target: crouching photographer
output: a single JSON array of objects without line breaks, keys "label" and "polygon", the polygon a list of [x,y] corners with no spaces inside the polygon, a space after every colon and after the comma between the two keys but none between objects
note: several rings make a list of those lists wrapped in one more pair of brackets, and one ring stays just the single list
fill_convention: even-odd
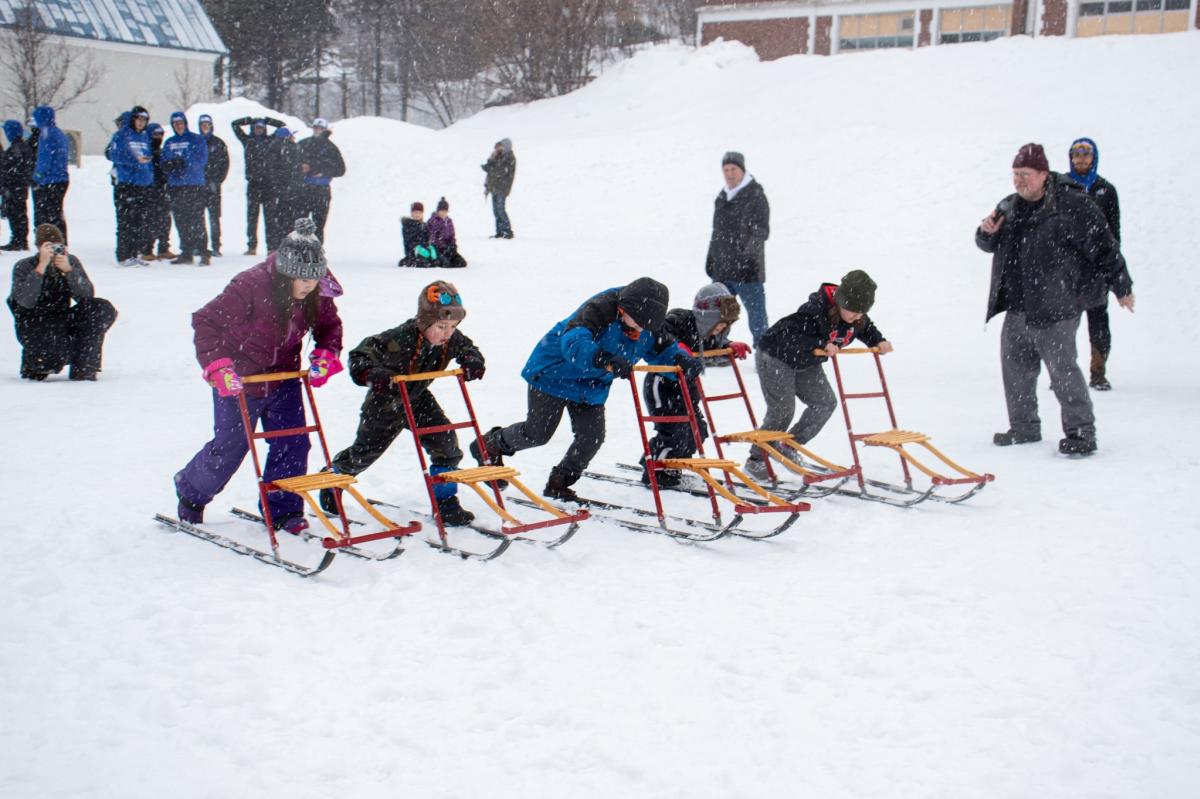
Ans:
[{"label": "crouching photographer", "polygon": [[93,381],[101,368],[101,356],[104,336],[118,316],[110,301],[94,297],[94,288],[79,259],[67,252],[62,232],[53,224],[41,224],[35,231],[36,255],[20,260],[14,265],[12,287],[8,302],[14,317],[17,339],[23,348],[20,374],[22,378],[40,381],[70,365],[69,379]]}]

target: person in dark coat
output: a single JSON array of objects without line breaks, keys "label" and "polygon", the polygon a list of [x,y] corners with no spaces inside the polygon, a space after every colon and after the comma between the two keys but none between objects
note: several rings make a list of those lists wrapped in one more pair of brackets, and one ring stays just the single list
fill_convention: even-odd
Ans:
[{"label": "person in dark coat", "polygon": [[229,170],[229,158],[227,145],[222,139],[214,134],[213,122],[210,115],[204,114],[199,117],[198,126],[208,148],[208,159],[205,166],[205,184],[204,207],[208,215],[210,251],[213,256],[221,256],[221,231],[222,189]]},{"label": "person in dark coat", "polygon": [[244,149],[244,174],[247,184],[246,192],[247,222],[246,230],[247,248],[245,255],[256,255],[258,239],[258,221],[261,209],[264,227],[267,223],[268,207],[270,199],[269,168],[269,152],[271,145],[271,126],[277,129],[285,127],[285,122],[268,117],[262,118],[243,117],[233,121],[231,125],[236,137]]},{"label": "person in dark coat", "polygon": [[430,220],[427,226],[429,243],[433,250],[435,259],[434,266],[446,268],[463,268],[467,266],[466,260],[458,251],[455,229],[453,221],[449,215],[449,203],[443,196],[437,204],[435,214]]},{"label": "person in dark coat", "polygon": [[[243,385],[241,375],[299,371],[305,338],[311,333],[314,348],[309,357],[310,384],[317,388],[342,369],[339,357],[342,345],[342,324],[335,301],[343,289],[328,269],[324,252],[309,220],[298,220],[292,233],[263,262],[236,275],[220,294],[192,315],[195,349],[205,382],[213,388],[214,436],[174,477],[180,521],[202,524],[204,509],[227,484],[244,460],[248,447],[238,396],[244,393],[252,425],[261,421],[264,432],[305,426],[305,411],[299,379]],[[271,437],[262,477],[269,481],[306,474],[310,442],[307,434]],[[292,492],[272,491],[267,499],[273,526],[296,534],[307,528],[301,496]]]},{"label": "person in dark coat", "polygon": [[289,129],[282,126],[274,132],[271,138],[266,160],[267,169],[268,201],[266,217],[266,244],[268,251],[274,251],[282,240],[291,231],[291,224],[296,217],[295,211],[300,206],[300,195],[303,190],[303,175],[299,167],[297,146]]},{"label": "person in dark coat", "polygon": [[[407,425],[400,386],[392,380],[396,375],[444,371],[452,359],[457,362],[468,382],[484,377],[485,359],[472,340],[456,329],[467,313],[455,285],[436,280],[420,290],[415,317],[394,328],[364,339],[349,355],[349,375],[354,382],[369,389],[361,408],[359,425],[354,443],[333,457],[333,471],[342,474],[358,475],[375,463]],[[429,473],[434,476],[457,469],[463,455],[455,430],[421,436],[421,443],[429,457]],[[416,423],[423,428],[450,424],[434,393],[429,390],[429,381],[406,384]],[[443,524],[454,526],[470,524],[475,516],[460,505],[455,482],[435,484],[434,495]],[[321,505],[328,513],[338,513],[333,489],[323,489],[320,494]]]},{"label": "person in dark coat", "polygon": [[1041,144],[1024,144],[1013,161],[1013,183],[1017,193],[1004,198],[976,230],[976,245],[993,258],[986,318],[1005,312],[1001,341],[1002,369],[1010,429],[993,437],[998,447],[1041,441],[1036,392],[1038,376],[1044,361],[1061,408],[1064,437],[1059,443],[1059,451],[1068,455],[1086,455],[1096,451],[1095,419],[1087,384],[1077,362],[1076,334],[1083,309],[1095,306],[1110,286],[1122,307],[1134,310],[1132,283],[1118,244],[1097,205],[1081,193],[1062,186],[1057,175],[1051,172]]},{"label": "person in dark coat", "polygon": [[[875,302],[876,284],[863,270],[853,270],[843,277],[840,284],[823,283],[796,312],[779,320],[764,334],[756,355],[756,368],[767,409],[759,429],[787,432],[801,445],[814,439],[837,408],[837,398],[826,377],[822,364],[857,339],[885,354],[894,349],[867,314]],[[747,473],[759,480],[769,477],[762,450],[755,446],[746,465]],[[805,406],[800,418],[792,425],[797,398]],[[824,350],[824,355],[816,355],[815,350]]]},{"label": "person in dark coat", "polygon": [[512,239],[514,235],[506,209],[506,200],[512,189],[517,163],[510,139],[506,138],[497,142],[487,160],[481,167],[486,174],[484,196],[491,194],[496,228],[493,238],[501,238]]},{"label": "person in dark coat", "polygon": [[170,260],[178,256],[170,249],[170,236],[172,221],[169,200],[167,194],[167,178],[162,166],[162,148],[165,132],[159,123],[151,122],[147,129],[149,133],[154,172],[154,178],[148,202],[146,244],[140,257],[144,260]]},{"label": "person in dark coat", "polygon": [[63,207],[65,196],[69,188],[68,160],[69,152],[67,137],[57,126],[54,109],[48,106],[40,106],[33,111],[33,118],[37,124],[36,155],[33,175],[34,225],[50,224],[59,229],[66,242],[68,233]]},{"label": "person in dark coat", "polygon": [[405,253],[396,266],[403,267],[428,268],[434,266],[435,253],[430,248],[430,244],[428,227],[423,219],[424,213],[424,206],[420,201],[412,203],[409,216],[401,217],[403,246]]},{"label": "person in dark coat", "polygon": [[[1066,185],[1082,189],[1100,208],[1117,243],[1121,242],[1119,199],[1116,188],[1098,173],[1099,153],[1097,144],[1091,138],[1081,138],[1073,142],[1069,150],[1070,170],[1066,177]],[[1096,390],[1111,390],[1111,385],[1106,376],[1106,363],[1111,350],[1111,334],[1108,312],[1108,294],[1106,291],[1102,303],[1087,309],[1087,322],[1091,352],[1089,385]]]},{"label": "person in dark coat", "polygon": [[37,254],[14,263],[12,286],[7,305],[13,314],[17,338],[22,347],[20,377],[39,382],[69,366],[69,380],[93,381],[101,370],[103,341],[107,331],[115,321],[118,313],[108,300],[95,297],[94,288],[80,260],[66,251],[64,237],[54,225],[42,224],[34,231]]},{"label": "person in dark coat", "polygon": [[9,119],[2,124],[9,146],[0,157],[0,192],[3,196],[3,214],[7,219],[10,232],[9,242],[0,248],[7,251],[20,251],[28,249],[28,198],[36,157],[32,147],[24,138],[23,128],[19,120]]},{"label": "person in dark coat", "polygon": [[143,106],[135,106],[122,116],[122,125],[113,136],[105,154],[114,165],[115,177],[114,199],[117,213],[116,258],[118,265],[125,267],[144,266],[149,263],[138,256],[146,250],[148,232],[149,204],[152,200],[154,177],[153,156],[148,128],[150,114]]},{"label": "person in dark coat", "polygon": [[755,347],[769,326],[765,297],[765,243],[770,233],[769,221],[770,211],[766,196],[760,184],[745,169],[745,159],[741,153],[730,151],[723,156],[722,167],[725,184],[715,201],[712,231],[706,262],[706,273],[712,280],[723,283],[745,306]]},{"label": "person in dark coat", "polygon": [[344,175],[346,170],[344,161],[339,149],[331,140],[331,131],[325,119],[319,118],[313,121],[313,134],[297,144],[297,157],[302,178],[298,193],[299,208],[296,216],[311,216],[317,224],[317,236],[324,241],[324,230],[331,202],[331,180]]},{"label": "person in dark coat", "polygon": [[201,265],[209,265],[211,261],[204,221],[204,211],[206,194],[205,173],[208,155],[207,143],[202,135],[189,131],[185,113],[176,110],[169,119],[175,135],[165,141],[160,158],[161,167],[167,176],[167,193],[181,241],[180,255],[171,261],[172,264],[194,264],[194,256],[199,255]]},{"label": "person in dark coat", "polygon": [[[736,297],[721,283],[712,283],[700,289],[691,308],[674,308],[666,314],[665,329],[687,353],[702,357],[705,340],[723,335],[740,316],[740,307]],[[675,374],[656,372],[647,375],[643,385],[643,396],[646,414],[650,416],[687,416],[687,405],[678,378]],[[698,449],[690,424],[679,422],[655,422],[655,435],[648,441],[651,458],[657,460],[692,457]],[[702,440],[708,439],[708,428],[700,403],[697,380],[690,380],[688,388]],[[682,482],[680,471],[662,469],[657,472],[656,480],[660,487],[675,487]],[[750,351],[750,346],[742,342],[728,342],[736,358],[743,359]],[[643,458],[642,483],[649,484],[649,478]]]},{"label": "person in dark coat", "polygon": [[605,404],[614,378],[630,378],[633,365],[643,359],[653,364],[682,366],[689,380],[700,372],[701,362],[683,351],[663,328],[669,297],[666,285],[644,276],[624,285],[597,293],[548,332],[535,347],[521,374],[529,384],[527,418],[506,427],[494,427],[484,437],[486,457],[472,441],[471,454],[482,465],[502,465],[504,457],[525,449],[541,446],[550,441],[566,410],[571,420],[573,441],[561,460],[551,471],[544,493],[546,497],[575,502],[580,500],[571,487],[579,479],[605,439]]}]

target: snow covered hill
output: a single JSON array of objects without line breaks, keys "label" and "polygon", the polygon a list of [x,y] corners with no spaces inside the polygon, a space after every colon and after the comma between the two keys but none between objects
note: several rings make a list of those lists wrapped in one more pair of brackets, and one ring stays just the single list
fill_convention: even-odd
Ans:
[{"label": "snow covered hill", "polygon": [[[212,408],[191,349],[190,314],[246,266],[240,152],[226,122],[261,108],[244,100],[207,106],[235,159],[225,194],[225,256],[210,267],[115,268],[107,162],[91,158],[74,174],[66,205],[74,250],[121,316],[109,337],[99,383],[20,382],[15,340],[0,349],[9,553],[0,567],[0,795],[16,797],[531,797],[913,797],[1172,799],[1193,796],[1200,781],[1199,525],[1189,496],[1200,476],[1195,246],[1192,190],[1200,181],[1194,147],[1200,100],[1185,76],[1200,74],[1200,34],[1084,40],[1015,39],[978,46],[761,63],[740,44],[649,49],[569,97],[487,111],[441,132],[381,119],[350,119],[334,127],[350,171],[336,183],[328,235],[331,266],[348,291],[340,303],[348,345],[410,317],[429,271],[399,270],[399,218],[413,200],[449,199],[469,269],[451,274],[470,312],[462,328],[484,348],[489,372],[472,392],[483,425],[514,422],[525,410],[520,368],[538,337],[591,293],[648,273],[664,280],[680,306],[699,288],[722,152],[741,149],[772,203],[767,293],[772,320],[789,312],[821,282],[863,267],[880,283],[874,317],[898,349],[885,362],[902,427],[928,432],[953,457],[998,479],[967,505],[900,510],[837,498],[822,500],[778,540],[689,546],[592,522],[558,552],[517,546],[494,563],[464,563],[422,547],[383,565],[340,558],[321,577],[306,582],[154,526],[149,517],[175,507],[170,477],[209,436]],[[1069,141],[1083,134],[1100,142],[1101,172],[1121,190],[1124,242],[1139,302],[1135,316],[1113,307],[1112,393],[1095,396],[1101,453],[1081,462],[1057,456],[1057,404],[1043,383],[1044,444],[1001,451],[989,441],[1005,424],[996,324],[983,326],[989,260],[971,240],[977,222],[1010,187],[1009,163],[1020,144],[1039,140],[1062,169]],[[507,135],[520,159],[510,208],[517,239],[494,242],[478,164]],[[362,480],[368,493],[420,508],[423,494],[410,439],[403,437]],[[363,392],[342,375],[317,394],[332,448],[350,443]],[[598,468],[637,458],[639,444],[627,389],[615,387]],[[511,459],[537,489],[569,440],[566,423],[551,444]],[[223,509],[256,499],[248,463],[208,511],[215,529],[234,530]],[[813,446],[846,460],[845,432],[836,416]],[[646,507],[645,492],[602,485],[587,492]],[[867,462],[891,477],[894,458]],[[703,510],[673,496],[676,511]]]}]

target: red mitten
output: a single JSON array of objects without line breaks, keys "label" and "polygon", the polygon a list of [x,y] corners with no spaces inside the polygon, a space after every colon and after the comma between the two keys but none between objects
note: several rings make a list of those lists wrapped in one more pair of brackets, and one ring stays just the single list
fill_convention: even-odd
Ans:
[{"label": "red mitten", "polygon": [[235,370],[231,358],[222,358],[214,361],[204,368],[203,375],[204,379],[216,390],[221,397],[231,397],[239,395],[243,389],[243,383],[241,378]]},{"label": "red mitten", "polygon": [[746,358],[751,352],[751,346],[744,342],[731,341],[728,346],[732,351],[733,357],[740,360]]},{"label": "red mitten", "polygon": [[310,355],[311,364],[309,372],[311,386],[315,388],[323,386],[333,375],[343,371],[343,366],[335,353],[324,349],[315,349]]}]

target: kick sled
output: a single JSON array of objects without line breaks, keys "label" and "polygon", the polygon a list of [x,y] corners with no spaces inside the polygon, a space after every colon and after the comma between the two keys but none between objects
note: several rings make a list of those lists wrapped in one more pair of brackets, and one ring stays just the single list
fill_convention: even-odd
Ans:
[{"label": "kick sled", "polygon": [[[422,529],[418,520],[399,526],[373,506],[354,486],[355,477],[333,473],[329,451],[307,371],[294,371],[244,376],[243,383],[247,385],[290,380],[301,380],[313,422],[300,427],[258,432],[251,420],[244,392],[238,396],[244,429],[258,484],[261,514],[237,508],[232,509],[233,516],[261,523],[268,536],[271,551],[264,551],[213,532],[204,527],[159,514],[154,519],[166,526],[303,577],[313,576],[329,567],[338,552],[373,561],[389,560],[403,554],[404,538]],[[307,530],[284,534],[320,544],[323,551],[319,564],[310,567],[282,557],[277,533],[267,498],[271,491],[285,491],[298,494],[324,530],[320,535]],[[316,433],[320,443],[326,469],[318,473],[266,481],[257,449],[259,440]],[[347,515],[341,497],[343,492],[350,495],[384,529],[359,535],[350,532],[352,522]],[[321,507],[313,493],[325,488],[339,489],[337,525]],[[361,548],[361,544],[385,539],[394,540],[392,548],[379,552]]]}]

